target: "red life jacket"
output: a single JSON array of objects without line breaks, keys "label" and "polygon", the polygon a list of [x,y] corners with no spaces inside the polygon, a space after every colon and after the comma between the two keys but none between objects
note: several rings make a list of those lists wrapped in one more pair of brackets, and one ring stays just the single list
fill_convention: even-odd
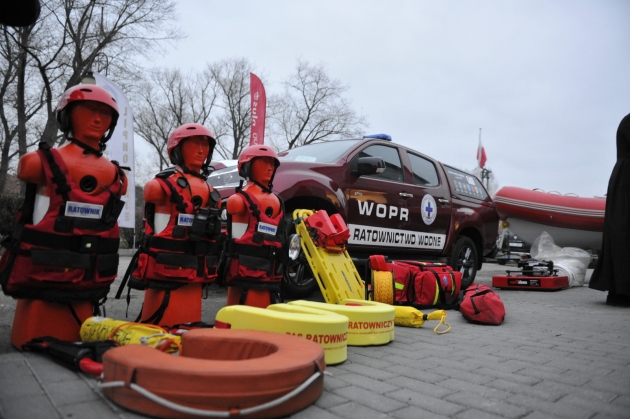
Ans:
[{"label": "red life jacket", "polygon": [[138,289],[154,288],[167,289],[174,289],[189,283],[213,283],[217,276],[217,268],[221,246],[221,224],[217,204],[221,196],[208,185],[209,193],[207,202],[195,206],[189,197],[182,192],[189,187],[185,177],[177,175],[172,167],[157,175],[156,179],[170,198],[170,217],[167,226],[160,233],[155,233],[154,214],[154,204],[145,204],[145,237],[137,255],[131,276],[130,287]]},{"label": "red life jacket", "polygon": [[117,219],[125,203],[120,199],[125,177],[124,171],[118,167],[115,181],[103,192],[97,195],[90,195],[82,191],[69,173],[65,164],[57,150],[42,141],[37,152],[41,160],[48,190],[52,191],[48,209],[41,221],[33,226],[33,213],[37,184],[27,183],[27,193],[23,204],[16,216],[16,225],[13,233],[1,245],[7,249],[0,260],[0,281],[5,294],[18,298],[38,299],[55,302],[93,301],[106,297],[110,285],[117,276],[118,262],[119,232]]},{"label": "red life jacket", "polygon": [[[278,196],[281,207],[279,214],[273,219],[260,210],[261,206],[259,200],[237,187],[237,192],[244,197],[245,204],[250,214],[246,231],[240,238],[231,238],[226,244],[225,250],[226,264],[225,280],[228,286],[236,286],[248,288],[277,289],[283,275],[281,261],[283,241],[279,230],[284,214],[283,200]],[[231,232],[231,220],[228,226]]]}]

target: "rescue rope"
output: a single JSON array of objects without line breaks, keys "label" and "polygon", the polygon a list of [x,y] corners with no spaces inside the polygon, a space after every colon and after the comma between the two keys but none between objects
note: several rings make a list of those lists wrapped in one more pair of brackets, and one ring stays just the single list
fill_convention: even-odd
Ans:
[{"label": "rescue rope", "polygon": [[[212,411],[184,406],[165,399],[134,383],[129,383],[129,388],[139,393],[148,399],[160,405],[181,413],[207,417],[222,417],[243,416],[259,412],[279,405],[299,394],[321,375],[321,372],[317,371],[302,384],[290,392],[279,398],[263,404],[239,410],[221,411]],[[98,384],[99,389],[119,387],[125,387],[125,381],[113,381],[111,382]]]},{"label": "rescue rope", "polygon": [[[434,328],[434,332],[437,334],[442,334],[446,333],[451,329],[451,325],[445,321],[447,316],[446,310],[442,310],[442,315],[440,321],[440,323]],[[438,331],[439,327],[443,324],[448,327],[447,328],[447,329],[442,331]]]}]

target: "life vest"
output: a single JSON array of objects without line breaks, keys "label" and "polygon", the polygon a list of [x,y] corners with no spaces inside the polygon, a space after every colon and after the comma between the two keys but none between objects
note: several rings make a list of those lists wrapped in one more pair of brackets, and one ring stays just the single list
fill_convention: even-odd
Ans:
[{"label": "life vest", "polygon": [[[279,213],[276,217],[272,218],[260,210],[261,206],[257,199],[240,188],[236,192],[244,197],[245,204],[250,214],[246,231],[240,238],[231,238],[226,243],[224,253],[225,261],[225,281],[228,286],[237,286],[246,288],[277,289],[282,279],[282,250],[283,242],[280,230],[284,214],[283,200],[278,196],[281,208]],[[228,219],[228,232],[232,231],[231,219]]]},{"label": "life vest", "polygon": [[119,232],[117,219],[124,206],[121,196],[126,175],[114,160],[117,170],[115,181],[104,191],[96,195],[90,195],[82,191],[69,173],[67,167],[57,150],[42,141],[37,152],[42,162],[48,190],[52,191],[48,208],[44,216],[37,224],[33,224],[33,214],[37,184],[28,183],[25,200],[17,214],[14,232],[1,243],[7,249],[0,260],[0,283],[5,294],[18,298],[38,299],[52,302],[95,301],[106,297],[111,284],[117,276],[118,262]]},{"label": "life vest", "polygon": [[145,233],[143,241],[133,263],[129,287],[137,289],[155,288],[160,289],[175,289],[188,283],[213,283],[217,276],[217,266],[222,245],[221,240],[221,222],[217,205],[220,199],[220,194],[209,186],[208,201],[194,204],[189,196],[182,192],[189,187],[185,177],[177,175],[173,167],[158,174],[156,179],[170,198],[170,215],[168,223],[164,229],[158,233],[155,232],[155,204],[145,204]]}]

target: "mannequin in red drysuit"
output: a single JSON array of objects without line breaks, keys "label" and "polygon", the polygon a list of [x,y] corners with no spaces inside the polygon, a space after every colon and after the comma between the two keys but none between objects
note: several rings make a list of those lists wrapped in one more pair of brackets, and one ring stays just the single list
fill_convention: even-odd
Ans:
[{"label": "mannequin in red drysuit", "polygon": [[[102,151],[116,124],[118,116],[117,105],[112,95],[104,89],[95,85],[77,85],[67,90],[62,97],[56,110],[59,126],[69,142],[55,150],[74,185],[83,194],[94,197],[94,201],[111,202],[113,191],[117,191],[115,196],[125,195],[127,186],[127,178],[117,165],[102,156]],[[67,303],[59,304],[47,301],[62,300],[67,284],[62,283],[57,293],[52,282],[45,286],[52,289],[55,296],[46,294],[45,287],[35,299],[18,297],[11,339],[12,344],[20,350],[22,344],[37,336],[48,335],[64,340],[80,340],[78,321],[92,316],[94,301],[82,300],[82,294],[69,292]],[[17,170],[18,179],[36,186],[32,216],[25,227],[38,229],[43,218],[49,217],[51,198],[59,193],[56,185],[50,182],[45,171],[43,155],[35,151],[26,154],[20,159]],[[118,239],[118,227],[112,220],[109,238],[110,242]],[[102,292],[106,295],[109,289],[109,284],[115,277],[115,271],[103,282]],[[55,239],[50,238],[51,249],[64,250]],[[93,234],[87,227],[82,234]],[[45,234],[57,234],[55,230]]]},{"label": "mannequin in red drysuit", "polygon": [[[141,321],[163,325],[173,325],[201,321],[202,284],[211,283],[215,281],[219,249],[219,244],[214,235],[207,232],[208,224],[201,233],[193,231],[192,223],[180,220],[182,216],[189,220],[195,217],[196,213],[213,208],[219,209],[220,197],[206,181],[205,175],[215,144],[212,133],[200,124],[186,124],[177,128],[171,135],[167,144],[169,157],[175,168],[163,172],[144,186],[144,202],[153,205],[153,211],[148,215],[144,233],[150,236],[146,245],[148,253],[140,256],[144,261],[145,271],[141,275],[142,269],[136,269],[134,273],[146,285]],[[169,253],[171,257],[169,264],[158,261],[156,253]],[[197,261],[194,268],[189,265],[190,257]],[[181,200],[180,208],[174,201]]]},{"label": "mannequin in red drysuit", "polygon": [[[243,187],[243,191],[260,201],[260,210],[272,218],[276,218],[281,215],[282,207],[279,197],[269,190],[278,163],[277,158],[267,156],[255,157],[251,160],[251,172],[249,179]],[[234,240],[240,238],[245,232],[252,216],[242,195],[238,194],[231,195],[227,202],[227,213],[231,215],[232,221],[232,228],[231,235]],[[271,304],[271,298],[269,290],[250,288],[244,303],[246,305],[264,308]],[[240,304],[243,288],[235,286],[228,286],[228,294],[227,305]]]}]

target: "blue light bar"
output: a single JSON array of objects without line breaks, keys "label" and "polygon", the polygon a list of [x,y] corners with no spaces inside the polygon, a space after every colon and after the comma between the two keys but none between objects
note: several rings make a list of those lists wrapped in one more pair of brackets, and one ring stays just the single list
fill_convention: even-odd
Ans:
[{"label": "blue light bar", "polygon": [[388,141],[392,141],[392,139],[390,135],[384,134],[380,133],[382,134],[376,134],[363,136],[364,140],[366,138],[380,139]]}]

